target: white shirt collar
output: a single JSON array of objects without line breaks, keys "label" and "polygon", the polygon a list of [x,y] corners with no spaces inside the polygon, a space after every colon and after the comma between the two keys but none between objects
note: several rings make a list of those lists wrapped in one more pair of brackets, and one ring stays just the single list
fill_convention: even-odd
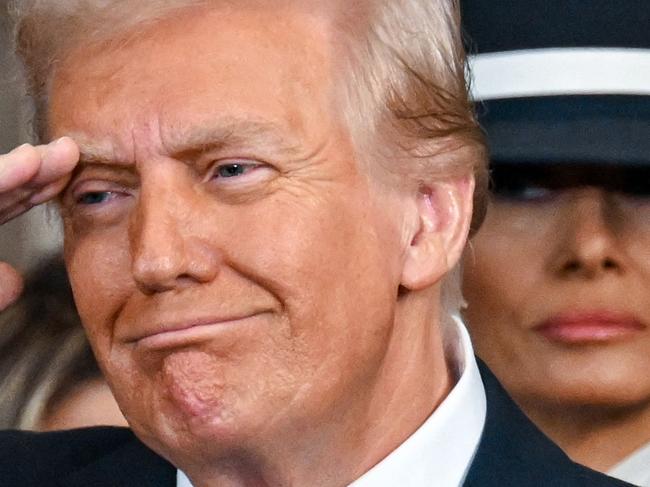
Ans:
[{"label": "white shirt collar", "polygon": [[[458,487],[463,483],[479,444],[486,418],[486,399],[485,392],[468,333],[460,319],[456,318],[447,328],[445,335],[445,352],[448,365],[458,374],[458,381],[449,394],[427,420],[403,443],[383,460],[348,487],[429,487],[434,484],[438,487]],[[193,487],[189,480],[179,469],[177,480],[177,487]]]},{"label": "white shirt collar", "polygon": [[607,472],[607,475],[642,487],[650,487],[650,443],[647,443],[646,445],[637,450],[629,456],[624,459]]}]

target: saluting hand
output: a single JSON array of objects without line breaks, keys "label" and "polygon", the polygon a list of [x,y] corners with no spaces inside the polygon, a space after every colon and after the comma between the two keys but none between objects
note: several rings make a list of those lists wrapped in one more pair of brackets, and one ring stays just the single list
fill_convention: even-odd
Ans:
[{"label": "saluting hand", "polygon": [[[67,136],[46,145],[34,146],[26,144],[5,155],[0,155],[0,224],[5,223],[35,206],[50,200],[56,196],[64,189],[79,158],[79,149],[74,141]],[[18,297],[22,288],[22,280],[19,274],[7,264],[0,262],[0,310],[4,309]]]}]

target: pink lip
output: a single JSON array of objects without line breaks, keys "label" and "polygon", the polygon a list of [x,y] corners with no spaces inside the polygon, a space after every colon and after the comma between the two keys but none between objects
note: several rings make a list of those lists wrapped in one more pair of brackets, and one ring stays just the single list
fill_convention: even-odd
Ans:
[{"label": "pink lip", "polygon": [[582,312],[578,311],[558,314],[539,324],[534,329],[549,340],[569,344],[594,343],[601,343],[629,338],[640,331],[646,329],[646,325],[633,315],[626,313],[603,311]]},{"label": "pink lip", "polygon": [[140,347],[151,350],[177,347],[206,340],[214,336],[215,334],[238,325],[242,324],[264,313],[255,313],[247,315],[228,317],[209,317],[199,318],[180,323],[159,325],[153,330],[148,331],[134,338],[127,340],[128,343],[133,343]]}]

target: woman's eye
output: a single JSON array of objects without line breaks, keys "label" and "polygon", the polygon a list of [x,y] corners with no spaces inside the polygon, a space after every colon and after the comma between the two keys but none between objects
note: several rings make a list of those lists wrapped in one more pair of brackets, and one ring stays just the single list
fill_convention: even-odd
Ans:
[{"label": "woman's eye", "polygon": [[516,186],[497,188],[496,187],[494,192],[496,197],[502,199],[517,202],[542,202],[552,199],[556,196],[557,191],[543,186],[527,185],[522,185],[520,186]]},{"label": "woman's eye", "polygon": [[539,186],[530,186],[521,189],[516,195],[517,198],[524,201],[532,201],[545,200],[553,197],[554,193],[551,189]]}]

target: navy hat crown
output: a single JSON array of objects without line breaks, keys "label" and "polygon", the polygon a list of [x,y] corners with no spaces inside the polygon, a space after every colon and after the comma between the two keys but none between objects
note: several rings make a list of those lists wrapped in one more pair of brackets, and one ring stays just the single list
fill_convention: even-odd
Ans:
[{"label": "navy hat crown", "polygon": [[486,130],[493,162],[513,163],[594,163],[650,166],[650,0],[461,0],[464,31],[469,54],[472,95],[478,106],[479,119]]},{"label": "navy hat crown", "polygon": [[470,52],[493,52],[515,50],[548,48],[593,47],[650,48],[650,6],[647,0],[461,0],[461,9]]}]

